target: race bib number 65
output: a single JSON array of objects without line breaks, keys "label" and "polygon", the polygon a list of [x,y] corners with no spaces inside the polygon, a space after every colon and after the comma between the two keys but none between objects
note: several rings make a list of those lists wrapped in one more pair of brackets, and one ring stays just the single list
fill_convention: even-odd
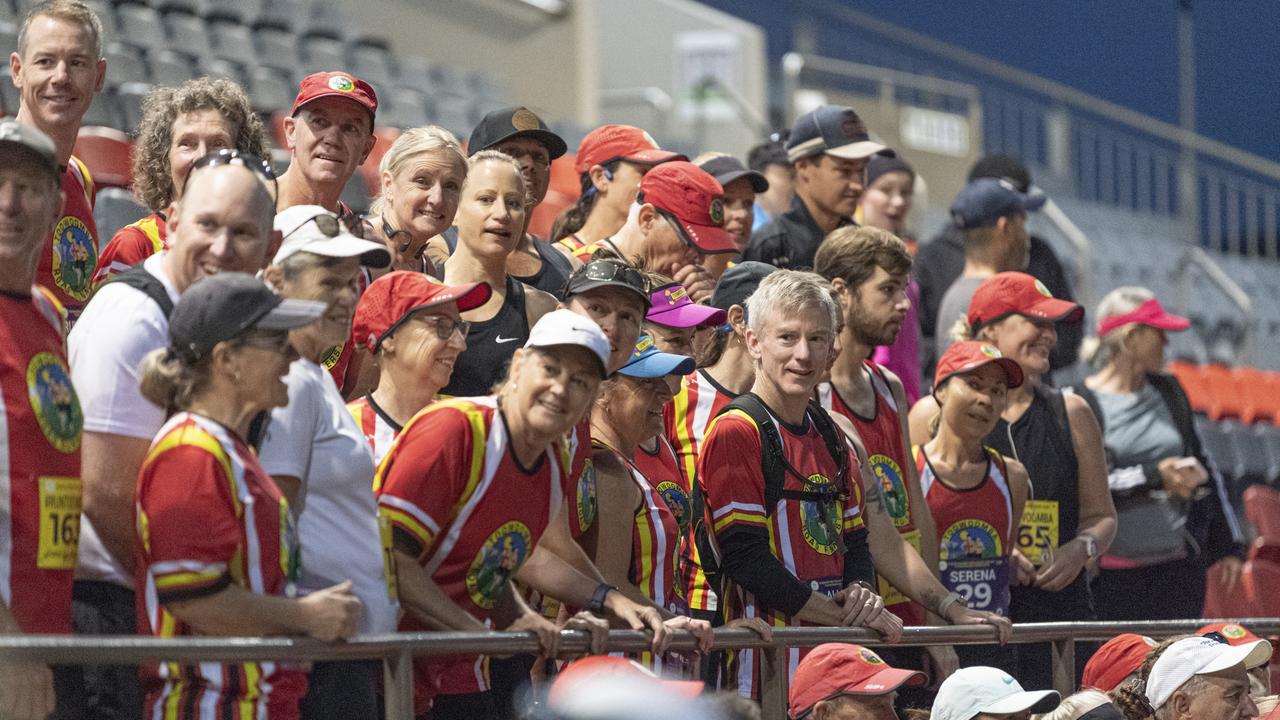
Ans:
[{"label": "race bib number 65", "polygon": [[1059,544],[1059,507],[1057,501],[1047,500],[1028,500],[1025,505],[1017,537],[1017,546],[1021,554],[1038,567],[1052,562],[1053,554]]}]

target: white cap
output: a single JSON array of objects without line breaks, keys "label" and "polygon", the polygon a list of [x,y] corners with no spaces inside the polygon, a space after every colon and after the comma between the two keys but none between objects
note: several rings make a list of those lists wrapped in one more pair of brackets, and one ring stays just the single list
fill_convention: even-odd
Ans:
[{"label": "white cap", "polygon": [[1049,712],[1060,704],[1060,694],[1055,690],[1024,691],[1022,687],[1012,676],[996,668],[980,666],[959,669],[945,680],[940,687],[931,711],[931,720],[969,720],[981,713],[1001,715],[1017,713],[1027,710],[1037,713]]},{"label": "white cap", "polygon": [[1206,637],[1194,637],[1177,641],[1168,647],[1153,665],[1146,686],[1146,695],[1153,708],[1159,709],[1171,698],[1175,691],[1194,676],[1219,672],[1241,665],[1247,670],[1264,665],[1271,659],[1272,647],[1265,639],[1233,646]]},{"label": "white cap", "polygon": [[606,370],[611,349],[611,343],[600,328],[593,320],[567,309],[559,309],[543,315],[531,330],[525,347],[547,347],[561,345],[576,345],[588,349],[599,361],[601,378],[608,374]]},{"label": "white cap", "polygon": [[390,253],[383,245],[358,238],[347,231],[337,215],[317,205],[300,205],[287,208],[276,215],[273,224],[274,229],[282,234],[284,240],[271,263],[277,265],[290,256],[303,251],[327,257],[344,258],[359,257],[363,266],[382,268],[390,264]]}]

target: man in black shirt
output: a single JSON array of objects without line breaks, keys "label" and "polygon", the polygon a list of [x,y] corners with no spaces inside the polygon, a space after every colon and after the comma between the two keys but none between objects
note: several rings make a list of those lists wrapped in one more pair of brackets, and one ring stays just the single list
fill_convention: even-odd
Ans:
[{"label": "man in black shirt", "polygon": [[796,119],[786,143],[787,154],[794,166],[796,194],[789,209],[755,232],[743,259],[768,263],[784,269],[807,269],[812,267],[815,253],[825,235],[840,226],[853,224],[852,217],[864,188],[866,162],[872,155],[889,151],[885,146],[870,139],[865,125],[851,107],[824,105]]}]

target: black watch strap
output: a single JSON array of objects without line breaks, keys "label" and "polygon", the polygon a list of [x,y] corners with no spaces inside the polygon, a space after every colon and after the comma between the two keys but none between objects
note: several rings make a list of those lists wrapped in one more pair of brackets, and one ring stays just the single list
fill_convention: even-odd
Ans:
[{"label": "black watch strap", "polygon": [[605,612],[605,598],[610,591],[616,591],[617,588],[606,583],[601,583],[594,591],[590,602],[587,609],[592,613],[598,616],[604,616]]}]

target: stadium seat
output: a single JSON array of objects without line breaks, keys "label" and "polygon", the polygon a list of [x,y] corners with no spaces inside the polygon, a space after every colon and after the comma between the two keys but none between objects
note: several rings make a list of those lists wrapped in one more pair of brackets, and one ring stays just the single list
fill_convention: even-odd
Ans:
[{"label": "stadium seat", "polygon": [[1266,448],[1269,460],[1269,469],[1266,480],[1266,484],[1275,486],[1280,485],[1280,427],[1268,424],[1256,424],[1251,427],[1258,442]]},{"label": "stadium seat", "polygon": [[1241,488],[1246,488],[1251,485],[1265,483],[1270,469],[1270,459],[1267,447],[1257,441],[1257,437],[1249,426],[1237,425],[1233,423],[1229,435],[1234,445],[1237,464],[1238,483]]},{"label": "stadium seat", "polygon": [[114,6],[106,0],[84,0],[85,4],[98,16],[103,28],[104,40],[108,41],[119,38],[119,33]]},{"label": "stadium seat", "polygon": [[111,187],[128,188],[131,183],[131,141],[127,134],[119,130],[103,127],[84,127],[79,132],[73,151],[76,156],[87,165],[95,182],[98,187]]},{"label": "stadium seat", "polygon": [[1235,472],[1236,464],[1234,444],[1219,425],[1198,414],[1195,418],[1195,425],[1203,443],[1204,449],[1214,464],[1224,476],[1230,476]]},{"label": "stadium seat", "polygon": [[181,11],[167,12],[162,16],[167,32],[167,41],[170,47],[181,50],[197,57],[204,57],[212,54],[210,32],[203,19],[197,15]]},{"label": "stadium seat", "polygon": [[124,82],[148,82],[150,78],[148,68],[141,49],[131,44],[119,42],[113,42],[107,46],[104,53],[108,67],[108,81],[117,85]]},{"label": "stadium seat", "polygon": [[1244,593],[1251,607],[1251,613],[1240,615],[1240,617],[1274,617],[1280,615],[1280,592],[1276,592],[1276,588],[1280,588],[1280,565],[1263,561],[1251,561],[1245,563],[1241,578],[1244,582]]},{"label": "stadium seat", "polygon": [[359,173],[363,175],[365,184],[371,196],[379,194],[381,187],[381,180],[379,166],[382,158],[395,140],[401,133],[400,129],[379,124],[374,131],[375,145],[359,169]]},{"label": "stadium seat", "polygon": [[370,204],[370,194],[363,175],[358,172],[353,175],[344,187],[340,200],[355,211],[362,214],[368,211]]},{"label": "stadium seat", "polygon": [[9,77],[0,78],[0,102],[3,106],[3,116],[12,117],[16,116],[20,106],[21,98],[19,89],[15,87]]},{"label": "stadium seat", "polygon": [[1280,544],[1280,490],[1263,486],[1255,485],[1244,491],[1245,511],[1249,522],[1253,525],[1259,536],[1267,538]]},{"label": "stadium seat", "polygon": [[116,11],[119,38],[134,40],[140,43],[155,43],[167,36],[160,14],[153,8],[146,5],[132,4],[122,4],[117,6]]},{"label": "stadium seat", "polygon": [[171,49],[159,49],[149,52],[148,61],[152,82],[156,85],[173,87],[181,84],[195,77],[196,65],[195,58],[181,52]]},{"label": "stadium seat", "polygon": [[12,22],[21,20],[21,16],[10,0],[0,0],[0,21],[8,21]]},{"label": "stadium seat", "polygon": [[431,61],[420,56],[409,55],[398,57],[396,64],[396,80],[399,85],[418,89],[430,96],[434,89],[432,74],[432,65]]},{"label": "stadium seat", "polygon": [[1208,416],[1212,419],[1239,418],[1246,402],[1244,395],[1231,368],[1217,363],[1212,363],[1203,367],[1206,389],[1209,394]]},{"label": "stadium seat", "polygon": [[402,130],[423,125],[426,121],[426,98],[422,93],[414,89],[402,88],[393,88],[390,92],[386,92],[381,95],[378,116],[379,123]]},{"label": "stadium seat", "polygon": [[297,91],[296,83],[287,70],[266,65],[255,65],[249,70],[248,89],[252,105],[256,112],[266,115],[279,111],[286,111],[291,107],[291,102]]},{"label": "stadium seat", "polygon": [[266,27],[254,30],[253,37],[257,50],[257,57],[260,62],[277,67],[282,67],[290,70],[296,76],[302,64],[298,48],[299,39],[292,31],[286,28],[274,27]]},{"label": "stadium seat", "polygon": [[212,41],[212,51],[215,56],[233,60],[242,63],[254,63],[257,59],[254,46],[253,38],[247,26],[234,20],[216,19],[210,21],[208,26]]},{"label": "stadium seat", "polygon": [[146,208],[137,202],[128,191],[120,188],[110,187],[101,189],[97,194],[94,211],[94,219],[104,244],[111,237],[121,228],[146,216],[149,212]]},{"label": "stadium seat", "polygon": [[153,87],[146,83],[136,82],[127,82],[120,85],[116,91],[118,109],[120,113],[121,129],[130,134],[136,134],[142,117],[142,100]]},{"label": "stadium seat", "polygon": [[242,62],[223,57],[206,56],[201,59],[198,64],[202,75],[211,77],[228,79],[243,87],[247,84],[246,70]]},{"label": "stadium seat", "polygon": [[[1238,582],[1234,588],[1225,588],[1220,575],[1221,565],[1215,565],[1209,568],[1206,578],[1206,592],[1203,612],[1204,616],[1209,618],[1232,617],[1253,617],[1251,610],[1253,606],[1251,599],[1244,590],[1243,582]],[[1251,563],[1246,562],[1244,566],[1248,567]]]},{"label": "stadium seat", "polygon": [[190,14],[195,14],[202,9],[202,3],[198,0],[149,0],[150,5],[162,14],[174,11]]},{"label": "stadium seat", "polygon": [[464,95],[455,94],[439,91],[429,97],[428,106],[428,117],[429,121],[446,128],[462,139],[467,138],[474,125],[473,116],[468,98]]},{"label": "stadium seat", "polygon": [[1243,406],[1240,412],[1240,420],[1245,424],[1263,421],[1273,421],[1280,406],[1280,395],[1274,394],[1280,390],[1280,385],[1276,381],[1277,376],[1272,373],[1248,367],[1239,367],[1234,370],[1243,399]]},{"label": "stadium seat", "polygon": [[[253,4],[257,6],[250,22],[251,26],[257,30],[270,29],[293,32],[295,20],[302,11],[302,3],[297,0],[262,0]],[[248,0],[237,0],[242,3]]]},{"label": "stadium seat", "polygon": [[82,121],[82,126],[96,126],[123,129],[123,123],[116,102],[114,88],[107,84],[100,93],[96,94]]},{"label": "stadium seat", "polygon": [[1194,411],[1206,414],[1211,401],[1203,368],[1200,364],[1178,360],[1169,363],[1167,368],[1170,373],[1175,376],[1183,388]]},{"label": "stadium seat", "polygon": [[304,36],[300,40],[303,61],[308,73],[326,71],[342,70],[348,66],[348,60],[346,54],[346,47],[343,41],[336,38]]},{"label": "stadium seat", "polygon": [[1247,554],[1247,560],[1252,561],[1268,562],[1274,564],[1280,564],[1280,539],[1264,537],[1256,537],[1249,547]]},{"label": "stadium seat", "polygon": [[380,38],[364,37],[353,42],[350,48],[350,68],[353,73],[372,84],[379,93],[385,88],[390,88],[394,81],[395,75],[391,54],[387,42]]},{"label": "stadium seat", "polygon": [[200,9],[200,14],[208,21],[227,21],[248,27],[258,15],[260,4],[257,0],[206,0]]}]

